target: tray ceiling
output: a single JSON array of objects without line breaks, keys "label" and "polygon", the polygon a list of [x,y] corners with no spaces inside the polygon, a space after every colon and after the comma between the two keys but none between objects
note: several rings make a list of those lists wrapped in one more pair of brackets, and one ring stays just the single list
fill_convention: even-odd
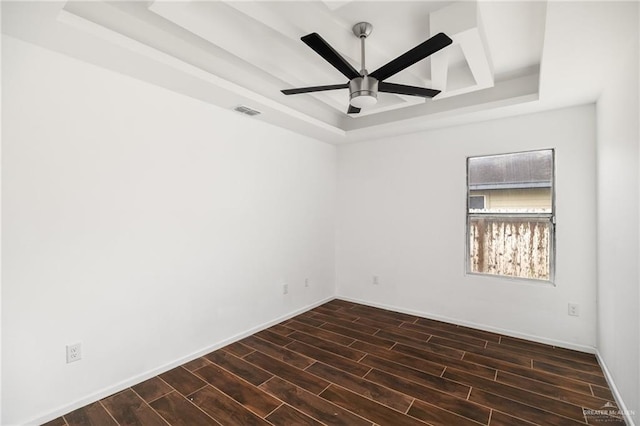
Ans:
[{"label": "tray ceiling", "polygon": [[[244,104],[263,113],[255,118],[334,143],[364,139],[395,132],[411,131],[456,121],[456,117],[533,102],[539,99],[540,72],[545,42],[546,2],[356,1],[281,1],[161,1],[71,2],[3,2],[3,32],[14,36],[228,109]],[[441,31],[453,38],[452,45],[393,76],[390,82],[440,89],[442,93],[433,99],[382,93],[376,106],[357,115],[347,115],[348,89],[285,97],[279,90],[287,88],[344,83],[346,78],[299,40],[301,36],[316,31],[356,68],[360,69],[360,43],[350,29],[359,21],[370,21],[375,28],[367,41],[367,68],[373,70]]]}]

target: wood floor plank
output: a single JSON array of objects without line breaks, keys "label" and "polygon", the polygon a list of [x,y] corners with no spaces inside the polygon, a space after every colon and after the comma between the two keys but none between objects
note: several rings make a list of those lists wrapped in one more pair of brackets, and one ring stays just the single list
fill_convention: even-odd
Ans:
[{"label": "wood floor plank", "polygon": [[310,416],[327,425],[346,426],[371,426],[371,422],[364,419],[331,403],[320,397],[288,382],[277,377],[273,378],[259,387],[270,393],[276,397]]},{"label": "wood floor plank", "polygon": [[[450,418],[447,413],[437,414],[438,411],[445,410],[449,412],[456,413],[456,419],[458,416],[484,424],[488,424],[490,409],[470,402],[466,400],[466,394],[464,398],[459,398],[452,395],[399,377],[379,370],[374,369],[364,377],[367,379],[411,396],[432,406],[431,408],[423,407],[423,409],[433,414],[435,418]],[[426,418],[420,417],[422,419],[429,422]]]},{"label": "wood floor plank", "polygon": [[470,392],[470,387],[441,377],[438,375],[430,374],[423,371],[419,370],[369,354],[359,362],[373,368],[390,373],[396,376],[404,378],[425,386],[445,392],[457,397],[466,398]]},{"label": "wood floor plank", "polygon": [[200,357],[196,359],[186,363],[181,366],[191,372],[204,366],[208,364],[209,362],[204,357]]},{"label": "wood floor plank", "polygon": [[157,376],[152,378],[131,387],[140,397],[142,397],[146,402],[150,402],[173,391],[173,389],[166,383]]},{"label": "wood floor plank", "polygon": [[150,406],[166,420],[170,424],[176,426],[211,425],[218,425],[218,423],[177,392],[172,392],[152,402]]},{"label": "wood floor plank", "polygon": [[596,372],[601,371],[600,367],[597,363],[595,364],[589,362],[579,361],[575,359],[571,359],[537,351],[533,351],[529,349],[516,346],[512,346],[490,342],[487,345],[487,349],[491,349],[508,353],[515,353],[524,355],[532,359],[570,367],[579,370],[587,372]]},{"label": "wood floor plank", "polygon": [[273,344],[273,343],[263,340],[255,336],[250,336],[242,340],[246,345],[255,349],[263,353],[299,368],[304,369],[313,364],[314,360],[299,353],[290,350],[285,347]]},{"label": "wood floor plank", "polygon": [[524,389],[556,399],[574,404],[583,407],[595,410],[599,409],[609,401],[604,399],[565,389],[555,386],[516,375],[498,370],[496,381]]},{"label": "wood floor plank", "polygon": [[[424,318],[420,318],[413,323],[419,326],[425,326],[429,330],[434,329],[438,329],[460,335],[462,337],[469,337],[481,340],[484,340],[496,342],[500,341],[501,336],[491,332],[480,330],[470,328],[447,323],[440,321]],[[409,323],[405,326],[409,327]]]},{"label": "wood floor plank", "polygon": [[302,370],[258,352],[254,352],[244,359],[296,385],[313,393],[318,394],[330,384],[326,381]]},{"label": "wood floor plank", "polygon": [[608,401],[614,401],[614,397],[611,391],[608,387],[603,387],[595,385],[591,385],[591,388],[594,396],[604,399]]},{"label": "wood floor plank", "polygon": [[281,404],[281,402],[271,396],[253,385],[216,365],[212,364],[195,371],[195,374],[201,377],[213,386],[222,392],[260,416],[265,416]]},{"label": "wood floor plank", "polygon": [[476,337],[468,336],[460,333],[457,327],[453,331],[445,330],[439,328],[426,326],[422,324],[404,323],[400,328],[431,335],[454,341],[466,343],[473,346],[482,347],[486,346],[487,340],[485,339],[480,339]]},{"label": "wood floor plank", "polygon": [[321,320],[327,323],[360,332],[360,333],[372,335],[376,333],[379,329],[377,328],[340,319],[333,316],[326,315],[318,313],[314,313],[313,318]]},{"label": "wood floor plank", "polygon": [[491,368],[506,371],[515,371],[521,368],[532,369],[532,360],[529,359],[528,362],[520,362],[512,363],[505,360],[487,356],[476,354],[477,353],[466,352],[463,357],[463,360],[469,362]]},{"label": "wood floor plank", "polygon": [[365,354],[364,352],[327,340],[301,332],[296,332],[289,336],[298,341],[341,356],[352,360],[357,361],[362,358]]},{"label": "wood floor plank", "polygon": [[563,348],[550,346],[542,343],[529,341],[512,337],[502,336],[500,343],[501,345],[518,347],[523,348],[557,357],[565,358],[571,360],[575,360],[579,362],[588,363],[598,365],[595,355]]},{"label": "wood floor plank", "polygon": [[522,403],[548,411],[578,421],[584,421],[584,415],[582,407],[532,392],[528,390],[483,378],[450,368],[445,371],[443,376],[451,380],[466,384],[472,387],[472,391],[478,389]]},{"label": "wood floor plank", "polygon": [[[408,328],[398,327],[390,327],[386,326],[388,327],[383,327],[379,330],[386,332],[406,337],[423,342],[425,342],[430,339],[432,335],[428,333],[423,333],[422,331],[410,330]],[[375,334],[379,334],[379,332]]]},{"label": "wood floor plank", "polygon": [[358,363],[352,360],[318,348],[298,341],[296,341],[287,346],[287,347],[292,350],[329,365],[344,371],[353,373],[353,374],[361,377],[369,371],[369,367]]},{"label": "wood floor plank", "polygon": [[255,334],[255,336],[280,346],[285,346],[293,341],[292,339],[270,331],[268,330],[263,330]]},{"label": "wood floor plank", "polygon": [[489,358],[527,367],[531,367],[532,363],[532,358],[525,355],[501,351],[493,349],[477,348],[470,348],[465,355],[465,359],[467,355],[474,354],[485,357],[485,358]]},{"label": "wood floor plank", "polygon": [[239,425],[248,426],[266,426],[270,424],[249,410],[244,406],[217,389],[211,386],[206,387],[194,393],[190,398],[193,403],[223,426],[235,426]]},{"label": "wood floor plank", "polygon": [[128,426],[138,425],[145,426],[166,426],[166,422],[150,406],[131,389],[127,389],[123,391],[105,399],[101,400],[102,404],[111,415],[117,422],[121,426],[127,425]]},{"label": "wood floor plank", "polygon": [[385,339],[368,334],[357,331],[353,329],[343,327],[330,323],[326,323],[321,326],[321,328],[346,336],[368,343],[380,346],[388,349],[392,347],[396,342],[386,339]]},{"label": "wood floor plank", "polygon": [[540,361],[533,361],[533,368],[538,370],[556,374],[566,377],[584,381],[593,384],[604,387],[608,386],[607,382],[603,375],[597,374],[593,374],[580,371],[574,369]]},{"label": "wood floor plank", "polygon": [[228,371],[256,386],[271,378],[273,375],[240,358],[239,358],[232,354],[224,351],[215,351],[206,355],[207,360]]},{"label": "wood floor plank", "polygon": [[472,388],[469,400],[502,412],[517,413],[517,417],[539,425],[562,426],[566,426],[585,425],[584,421],[581,422],[576,420],[560,416],[553,416],[550,412],[519,402],[478,389]]},{"label": "wood floor plank", "polygon": [[253,349],[246,346],[241,343],[237,342],[228,345],[220,349],[229,352],[239,357],[242,357],[249,354],[249,353],[253,352]]},{"label": "wood floor plank", "polygon": [[406,412],[414,399],[402,393],[393,390],[389,387],[381,385],[373,381],[367,380],[360,377],[349,374],[331,367],[320,362],[318,362],[306,370],[332,383],[337,384],[358,394],[395,409],[402,412]]},{"label": "wood floor plank", "polygon": [[[586,363],[579,362],[572,360],[562,358],[554,357],[547,357],[547,359],[542,359],[538,357],[537,361],[543,361],[547,363],[554,364],[568,368],[599,376],[603,376],[602,370],[600,366]],[[534,362],[536,359],[534,356]]]},{"label": "wood floor plank", "polygon": [[375,336],[401,343],[425,350],[437,354],[453,358],[461,359],[464,353],[464,351],[444,346],[437,345],[423,340],[415,339],[399,333],[395,333],[385,330],[375,333]]},{"label": "wood floor plank", "polygon": [[345,389],[335,385],[330,386],[320,394],[321,397],[377,424],[382,425],[392,425],[396,426],[411,425],[419,425],[424,426],[425,423],[411,417],[403,415],[403,413],[392,409]]},{"label": "wood floor plank", "polygon": [[493,409],[489,426],[531,426],[535,424],[525,420],[514,417]]},{"label": "wood floor plank", "polygon": [[186,396],[203,387],[206,383],[198,377],[183,367],[180,366],[159,375],[159,377],[183,395]]},{"label": "wood floor plank", "polygon": [[328,331],[324,329],[315,327],[296,321],[291,321],[288,326],[298,331],[303,332],[309,335],[325,340],[337,343],[346,346],[348,346],[353,343],[355,339],[345,336]]},{"label": "wood floor plank", "polygon": [[117,423],[100,403],[99,401],[73,411],[65,415],[64,418],[69,426],[98,426],[117,425]]},{"label": "wood floor plank", "polygon": [[363,317],[362,315],[354,322],[362,324],[381,329],[386,329],[391,328],[393,329],[398,328],[405,323],[404,321],[393,319],[376,316],[368,314],[365,314]]},{"label": "wood floor plank", "polygon": [[294,332],[294,330],[285,325],[281,324],[277,324],[273,326],[268,328],[267,330],[284,336],[288,336],[290,334]]},{"label": "wood floor plank", "polygon": [[445,369],[445,365],[417,357],[407,355],[391,350],[386,349],[373,345],[358,341],[351,345],[351,346],[357,349],[363,350],[380,358],[427,373],[440,376]]},{"label": "wood floor plank", "polygon": [[302,314],[295,317],[296,321],[302,322],[303,323],[314,327],[318,327],[322,326],[325,322],[325,321],[317,319],[312,318],[311,316],[303,314]]},{"label": "wood floor plank", "polygon": [[464,351],[469,351],[474,349],[479,346],[476,344],[471,344],[461,340],[454,340],[446,338],[439,336],[434,335],[430,338],[429,342],[442,346],[458,349]]},{"label": "wood floor plank", "polygon": [[328,308],[337,310],[340,309],[348,309],[354,306],[357,306],[357,304],[341,299],[334,299],[322,305]]},{"label": "wood floor plank", "polygon": [[402,344],[398,344],[391,350],[417,358],[428,360],[442,365],[449,366],[483,377],[494,379],[496,371],[495,369],[472,363],[462,360],[451,358]]},{"label": "wood floor plank", "polygon": [[285,425],[308,426],[321,426],[322,424],[314,419],[287,405],[283,405],[266,417],[269,422],[275,425]]},{"label": "wood floor plank", "polygon": [[438,426],[449,426],[453,425],[460,426],[477,426],[480,424],[488,424],[486,423],[479,423],[440,408],[434,405],[429,404],[422,401],[416,400],[409,410],[407,414],[424,421],[431,425]]},{"label": "wood floor plank", "polygon": [[309,312],[332,316],[339,318],[346,321],[352,322],[358,319],[360,316],[350,312],[342,309],[336,310],[328,309],[322,306],[320,306],[313,309]]}]

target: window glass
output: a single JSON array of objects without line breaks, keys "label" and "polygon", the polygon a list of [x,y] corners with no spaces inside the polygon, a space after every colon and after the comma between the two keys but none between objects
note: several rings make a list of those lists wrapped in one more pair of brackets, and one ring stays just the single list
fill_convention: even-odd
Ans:
[{"label": "window glass", "polygon": [[467,213],[468,257],[467,268],[468,272],[548,281],[552,281],[553,273],[554,226],[553,221],[554,201],[553,190],[554,150],[538,151],[468,158],[468,206]]}]

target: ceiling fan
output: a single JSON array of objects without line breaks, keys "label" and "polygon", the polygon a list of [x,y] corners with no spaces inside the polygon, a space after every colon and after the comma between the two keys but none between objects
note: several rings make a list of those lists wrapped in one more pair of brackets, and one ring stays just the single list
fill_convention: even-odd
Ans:
[{"label": "ceiling fan", "polygon": [[361,41],[361,64],[362,68],[359,72],[350,64],[317,33],[312,33],[302,37],[301,40],[349,79],[347,83],[280,90],[283,94],[289,95],[348,88],[350,92],[350,102],[347,113],[352,114],[360,112],[362,108],[374,105],[377,101],[377,92],[382,92],[431,98],[439,94],[440,90],[405,85],[386,82],[384,80],[451,44],[452,40],[443,33],[439,33],[369,74],[365,67],[365,39],[372,33],[373,25],[367,22],[360,22],[353,26],[353,32]]}]

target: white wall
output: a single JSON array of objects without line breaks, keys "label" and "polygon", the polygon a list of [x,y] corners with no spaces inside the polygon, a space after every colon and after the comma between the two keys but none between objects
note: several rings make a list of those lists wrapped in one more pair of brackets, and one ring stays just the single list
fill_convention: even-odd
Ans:
[{"label": "white wall", "polygon": [[[586,350],[595,347],[596,310],[595,123],[595,105],[577,107],[491,121],[344,146],[338,148],[337,291],[339,296],[484,328]],[[556,148],[557,250],[556,285],[526,283],[485,276],[465,275],[466,157],[471,156],[541,149]],[[567,316],[568,302],[580,304],[580,317]],[[373,275],[379,276],[379,285],[372,285]]]},{"label": "white wall", "polygon": [[639,266],[640,262],[639,200],[640,184],[640,152],[639,63],[639,38],[638,27],[640,23],[639,6],[636,2],[625,5],[626,9],[621,10],[615,22],[619,31],[628,33],[624,43],[615,47],[616,55],[610,63],[609,78],[597,105],[598,236],[598,350],[627,409],[635,412],[634,422],[640,425],[640,290]]},{"label": "white wall", "polygon": [[[2,193],[2,266],[2,353],[3,424],[21,424],[63,413],[79,403],[175,363],[234,337],[334,295],[334,237],[335,151],[334,147],[66,57],[3,35],[2,56]],[[81,341],[84,359],[74,364],[65,364],[65,345]],[[289,283],[289,295],[282,295],[282,279]],[[304,289],[304,278],[309,276],[311,287]]]}]

